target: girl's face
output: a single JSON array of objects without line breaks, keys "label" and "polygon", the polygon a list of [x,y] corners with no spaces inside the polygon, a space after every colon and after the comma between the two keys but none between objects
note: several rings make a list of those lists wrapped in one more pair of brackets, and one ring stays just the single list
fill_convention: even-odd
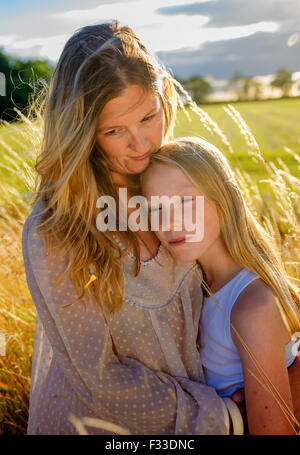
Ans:
[{"label": "girl's face", "polygon": [[[170,228],[167,232],[162,230],[162,226],[161,207],[160,210],[160,221],[159,230],[156,234],[160,241],[169,249],[171,253],[178,261],[187,262],[191,262],[202,257],[210,251],[215,246],[222,242],[219,218],[215,204],[196,189],[181,169],[175,166],[159,163],[155,163],[150,165],[143,176],[142,182],[143,192],[148,202],[149,211],[155,211],[157,207],[157,203],[151,204],[151,196],[167,196],[170,198],[175,195],[180,196],[182,207],[182,230],[175,230],[176,223],[178,227],[178,220],[174,214],[173,206],[171,204],[170,219]],[[204,233],[203,239],[199,241],[188,241],[189,236],[196,233],[196,228],[192,231],[186,230],[187,222],[190,220],[185,220],[184,213],[184,207],[190,206],[186,210],[191,210],[192,218],[190,222],[195,223],[196,219],[196,196],[204,196],[204,212],[200,219],[200,223],[203,223]],[[192,197],[184,203],[184,197]]]},{"label": "girl's face", "polygon": [[138,174],[145,170],[149,163],[149,156],[154,152],[158,150],[161,145],[164,134],[164,116],[162,104],[158,95],[152,92],[147,91],[138,85],[131,85],[123,91],[121,95],[109,101],[105,106],[98,119],[97,134],[97,141],[101,148],[108,158],[111,168],[114,182],[120,184],[128,182],[128,174]]}]

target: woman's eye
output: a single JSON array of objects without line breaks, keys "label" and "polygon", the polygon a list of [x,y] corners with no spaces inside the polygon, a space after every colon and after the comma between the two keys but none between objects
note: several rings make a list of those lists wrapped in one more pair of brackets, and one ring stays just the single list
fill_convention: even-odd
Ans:
[{"label": "woman's eye", "polygon": [[117,134],[118,130],[119,129],[115,129],[108,131],[104,134],[107,136],[112,136]]},{"label": "woman's eye", "polygon": [[146,122],[154,118],[156,114],[151,114],[153,115],[148,116],[143,119],[143,122]]}]

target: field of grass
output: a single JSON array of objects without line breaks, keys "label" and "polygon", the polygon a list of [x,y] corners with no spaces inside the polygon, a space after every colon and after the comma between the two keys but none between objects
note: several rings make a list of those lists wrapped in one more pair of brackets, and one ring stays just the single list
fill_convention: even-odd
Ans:
[{"label": "field of grass", "polygon": [[[233,107],[241,114],[253,135],[263,156],[267,162],[272,161],[280,167],[280,159],[295,176],[299,175],[299,163],[287,149],[291,150],[300,156],[300,99],[284,99],[267,101],[231,103]],[[241,132],[239,127],[225,110],[227,105],[216,104],[200,106],[216,123],[228,140],[232,149],[231,152],[216,133],[211,134],[199,120],[195,113],[191,113],[191,123],[183,112],[179,113],[175,132],[177,136],[200,136],[213,143],[223,151],[233,165],[248,172],[256,181],[266,175],[261,165],[251,158],[246,138]]]},{"label": "field of grass", "polygon": [[[238,179],[249,205],[257,217],[275,237],[290,275],[300,282],[300,178],[300,99],[242,103],[233,104],[233,109],[220,105],[202,106],[200,111],[202,123],[190,109],[191,123],[182,111],[177,115],[176,136],[196,135],[204,137],[222,149],[234,168]],[[31,366],[33,348],[35,321],[35,309],[26,284],[21,247],[21,237],[22,227],[29,210],[27,203],[28,193],[33,187],[34,177],[33,165],[40,142],[40,135],[37,126],[29,124],[24,117],[21,123],[0,126],[0,180],[1,184],[0,211],[0,332],[6,336],[6,356],[0,356],[0,434],[25,434],[27,424]],[[239,116],[239,112],[245,123]]]}]

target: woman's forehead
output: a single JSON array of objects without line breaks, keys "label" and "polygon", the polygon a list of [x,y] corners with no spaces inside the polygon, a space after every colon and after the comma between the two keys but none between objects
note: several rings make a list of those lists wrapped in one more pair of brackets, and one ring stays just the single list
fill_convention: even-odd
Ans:
[{"label": "woman's forehead", "polygon": [[146,114],[159,106],[160,100],[159,96],[155,93],[137,85],[131,85],[124,90],[120,95],[107,102],[102,111],[99,117],[99,122],[103,128],[108,121],[109,124],[116,122],[116,124],[121,123],[129,117],[132,116],[132,117]]}]

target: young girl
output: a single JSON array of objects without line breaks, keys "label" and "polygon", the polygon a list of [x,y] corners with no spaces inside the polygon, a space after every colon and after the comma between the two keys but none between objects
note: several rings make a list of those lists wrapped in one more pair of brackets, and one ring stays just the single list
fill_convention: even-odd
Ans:
[{"label": "young girl", "polygon": [[228,397],[244,386],[248,424],[250,434],[294,434],[299,430],[293,411],[293,400],[297,399],[296,388],[291,392],[287,368],[296,360],[292,348],[291,335],[299,330],[299,298],[285,271],[273,241],[252,215],[247,206],[229,165],[220,151],[206,141],[196,138],[182,138],[165,145],[151,157],[151,163],[142,176],[143,192],[151,205],[151,196],[180,196],[185,210],[187,205],[192,204],[193,222],[196,214],[196,196],[202,196],[204,201],[203,223],[204,233],[201,241],[190,236],[196,231],[188,232],[183,216],[183,228],[178,231],[174,222],[175,216],[171,217],[169,229],[165,229],[164,220],[160,218],[157,236],[179,262],[198,260],[203,270],[206,295],[203,306],[200,328],[201,359],[203,364],[207,384],[215,388],[220,396]]}]

